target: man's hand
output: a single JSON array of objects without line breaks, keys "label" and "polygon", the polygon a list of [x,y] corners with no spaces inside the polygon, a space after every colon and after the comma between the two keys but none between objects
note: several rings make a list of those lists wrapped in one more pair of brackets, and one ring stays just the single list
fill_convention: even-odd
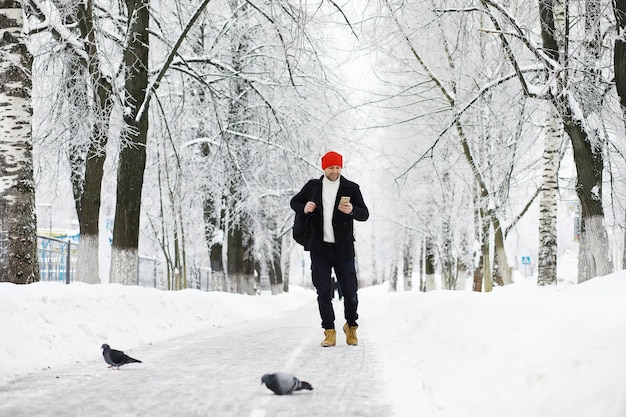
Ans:
[{"label": "man's hand", "polygon": [[352,213],[353,209],[353,205],[349,202],[343,202],[339,204],[338,209],[342,212],[349,215]]},{"label": "man's hand", "polygon": [[316,210],[316,203],[312,201],[308,201],[310,202],[307,202],[304,208],[304,212],[305,214],[310,213]]}]

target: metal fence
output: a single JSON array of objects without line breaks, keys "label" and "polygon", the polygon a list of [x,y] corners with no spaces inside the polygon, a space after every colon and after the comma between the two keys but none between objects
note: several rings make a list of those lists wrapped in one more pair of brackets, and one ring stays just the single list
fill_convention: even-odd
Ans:
[{"label": "metal fence", "polygon": [[137,281],[137,286],[157,288],[161,288],[163,285],[159,281],[157,277],[158,276],[157,272],[158,262],[156,259],[139,256],[138,262]]},{"label": "metal fence", "polygon": [[212,290],[210,281],[211,277],[210,269],[206,267],[192,267],[188,269],[188,277],[189,281],[188,286],[190,288],[206,291]]},{"label": "metal fence", "polygon": [[78,254],[78,244],[71,241],[45,236],[38,236],[38,253],[40,268],[40,281],[52,281],[63,282],[68,284],[74,280]]},{"label": "metal fence", "polygon": [[[75,281],[76,266],[78,259],[78,244],[70,239],[66,240],[52,237],[38,235],[38,255],[40,267],[40,281],[49,281],[60,282],[68,284]],[[163,285],[157,281],[157,268],[158,262],[156,259],[139,256],[137,283],[138,286],[159,288]]]}]

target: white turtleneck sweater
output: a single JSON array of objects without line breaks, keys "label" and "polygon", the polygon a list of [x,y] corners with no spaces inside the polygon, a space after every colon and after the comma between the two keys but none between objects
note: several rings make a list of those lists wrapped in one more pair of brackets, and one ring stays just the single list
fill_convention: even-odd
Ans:
[{"label": "white turtleneck sweater", "polygon": [[335,181],[331,181],[324,175],[322,183],[322,195],[323,217],[323,242],[334,243],[335,239],[332,223],[336,198],[340,182],[339,178]]}]

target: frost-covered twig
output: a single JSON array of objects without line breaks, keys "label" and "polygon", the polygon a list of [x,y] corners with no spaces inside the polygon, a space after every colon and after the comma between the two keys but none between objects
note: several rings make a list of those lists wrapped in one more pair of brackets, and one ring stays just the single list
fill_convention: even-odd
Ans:
[{"label": "frost-covered twig", "polygon": [[157,76],[149,87],[144,99],[136,115],[135,120],[137,123],[142,118],[143,114],[148,107],[152,97],[158,88],[162,79],[169,68],[174,58],[178,54],[178,50],[185,39],[188,33],[200,16],[211,0],[204,0],[198,7],[198,8],[187,24],[178,38],[176,43],[168,55]]},{"label": "frost-covered twig", "polygon": [[28,0],[27,4],[25,4],[25,8],[33,14],[28,17],[35,17],[40,21],[36,23],[29,19],[25,21],[24,33],[31,34],[49,31],[57,39],[70,46],[75,53],[82,59],[87,62],[89,58],[88,54],[85,49],[83,42],[64,24],[62,19],[58,10],[52,2],[43,2],[39,0]]}]

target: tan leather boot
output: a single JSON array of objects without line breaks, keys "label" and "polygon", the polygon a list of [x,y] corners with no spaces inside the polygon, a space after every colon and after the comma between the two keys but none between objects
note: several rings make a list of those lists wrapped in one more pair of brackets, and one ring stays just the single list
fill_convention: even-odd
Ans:
[{"label": "tan leather boot", "polygon": [[346,342],[348,345],[352,345],[354,346],[358,345],[358,339],[356,333],[358,326],[349,326],[347,322],[343,325],[343,330],[346,335]]},{"label": "tan leather boot", "polygon": [[325,338],[321,343],[322,348],[323,347],[328,347],[335,346],[336,342],[336,331],[333,329],[326,329],[325,331],[324,329]]}]

